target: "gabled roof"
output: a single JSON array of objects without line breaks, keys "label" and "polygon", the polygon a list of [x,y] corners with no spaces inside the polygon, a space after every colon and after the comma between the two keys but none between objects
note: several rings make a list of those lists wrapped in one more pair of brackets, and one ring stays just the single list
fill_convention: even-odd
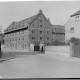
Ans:
[{"label": "gabled roof", "polygon": [[69,17],[72,17],[78,15],[80,15],[80,10],[76,12]]},{"label": "gabled roof", "polygon": [[52,25],[53,31],[55,33],[65,33],[65,27],[62,25]]},{"label": "gabled roof", "polygon": [[[10,26],[9,27],[5,29],[4,33],[8,32],[19,29],[24,28],[26,28],[28,25],[37,15],[30,17],[26,19],[22,20],[18,22],[12,22]],[[21,27],[23,25],[25,26]],[[27,24],[25,25],[23,24]],[[12,29],[12,30],[11,31],[11,29]]]},{"label": "gabled roof", "polygon": [[42,9],[41,11],[40,9],[38,14],[28,18],[20,21],[18,22],[12,22],[12,24],[6,29],[5,29],[4,33],[5,33],[15,30],[22,29],[23,28],[27,28],[27,26],[33,22],[42,14],[43,14],[44,17],[47,21],[48,22],[50,23],[43,13],[42,13]]}]

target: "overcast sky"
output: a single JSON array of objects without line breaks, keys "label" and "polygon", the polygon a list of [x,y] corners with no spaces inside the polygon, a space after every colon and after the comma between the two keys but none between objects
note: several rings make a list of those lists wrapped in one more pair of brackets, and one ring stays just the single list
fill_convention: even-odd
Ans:
[{"label": "overcast sky", "polygon": [[37,1],[32,1],[28,2],[30,1],[22,2],[23,1],[19,2],[0,2],[0,25],[1,25],[3,30],[9,26],[13,21],[19,21],[32,16],[38,13],[39,10],[41,9],[46,17],[49,18],[50,18],[51,23],[54,24],[64,24],[62,25],[66,24],[66,23],[70,16],[71,15],[77,11],[80,10],[80,1],[61,1],[63,2],[59,1],[41,1],[43,2]]}]

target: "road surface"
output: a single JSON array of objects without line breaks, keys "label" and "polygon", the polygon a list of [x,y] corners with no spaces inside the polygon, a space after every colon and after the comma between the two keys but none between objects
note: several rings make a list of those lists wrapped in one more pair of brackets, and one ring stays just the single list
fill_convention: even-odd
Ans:
[{"label": "road surface", "polygon": [[0,63],[0,77],[5,78],[69,78],[80,77],[80,58],[78,61],[76,58],[76,60],[68,58],[68,57],[53,55],[53,56],[50,54],[40,54],[36,55],[16,55],[18,56],[13,59],[7,61],[1,62]]}]

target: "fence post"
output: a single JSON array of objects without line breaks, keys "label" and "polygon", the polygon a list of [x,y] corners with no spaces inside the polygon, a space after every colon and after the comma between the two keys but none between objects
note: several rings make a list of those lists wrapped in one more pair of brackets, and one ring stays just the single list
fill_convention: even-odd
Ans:
[{"label": "fence post", "polygon": [[73,57],[74,57],[74,43],[70,43],[70,56]]}]

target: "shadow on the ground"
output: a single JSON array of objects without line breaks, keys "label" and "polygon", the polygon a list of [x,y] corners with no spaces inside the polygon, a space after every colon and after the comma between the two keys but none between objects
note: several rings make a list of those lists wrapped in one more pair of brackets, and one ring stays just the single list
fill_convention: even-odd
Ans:
[{"label": "shadow on the ground", "polygon": [[16,58],[17,56],[24,55],[36,55],[38,53],[34,52],[2,52],[2,57],[0,58]]},{"label": "shadow on the ground", "polygon": [[12,52],[10,51],[6,52],[2,51],[2,55],[0,59],[0,62],[12,59],[16,58],[23,57],[27,55],[34,55],[39,54],[43,54],[45,53],[39,52],[35,51],[37,52],[15,52],[17,51]]},{"label": "shadow on the ground", "polygon": [[2,52],[2,57],[0,58],[0,62],[12,59],[22,57],[28,55],[35,55],[39,53],[35,52]]}]

